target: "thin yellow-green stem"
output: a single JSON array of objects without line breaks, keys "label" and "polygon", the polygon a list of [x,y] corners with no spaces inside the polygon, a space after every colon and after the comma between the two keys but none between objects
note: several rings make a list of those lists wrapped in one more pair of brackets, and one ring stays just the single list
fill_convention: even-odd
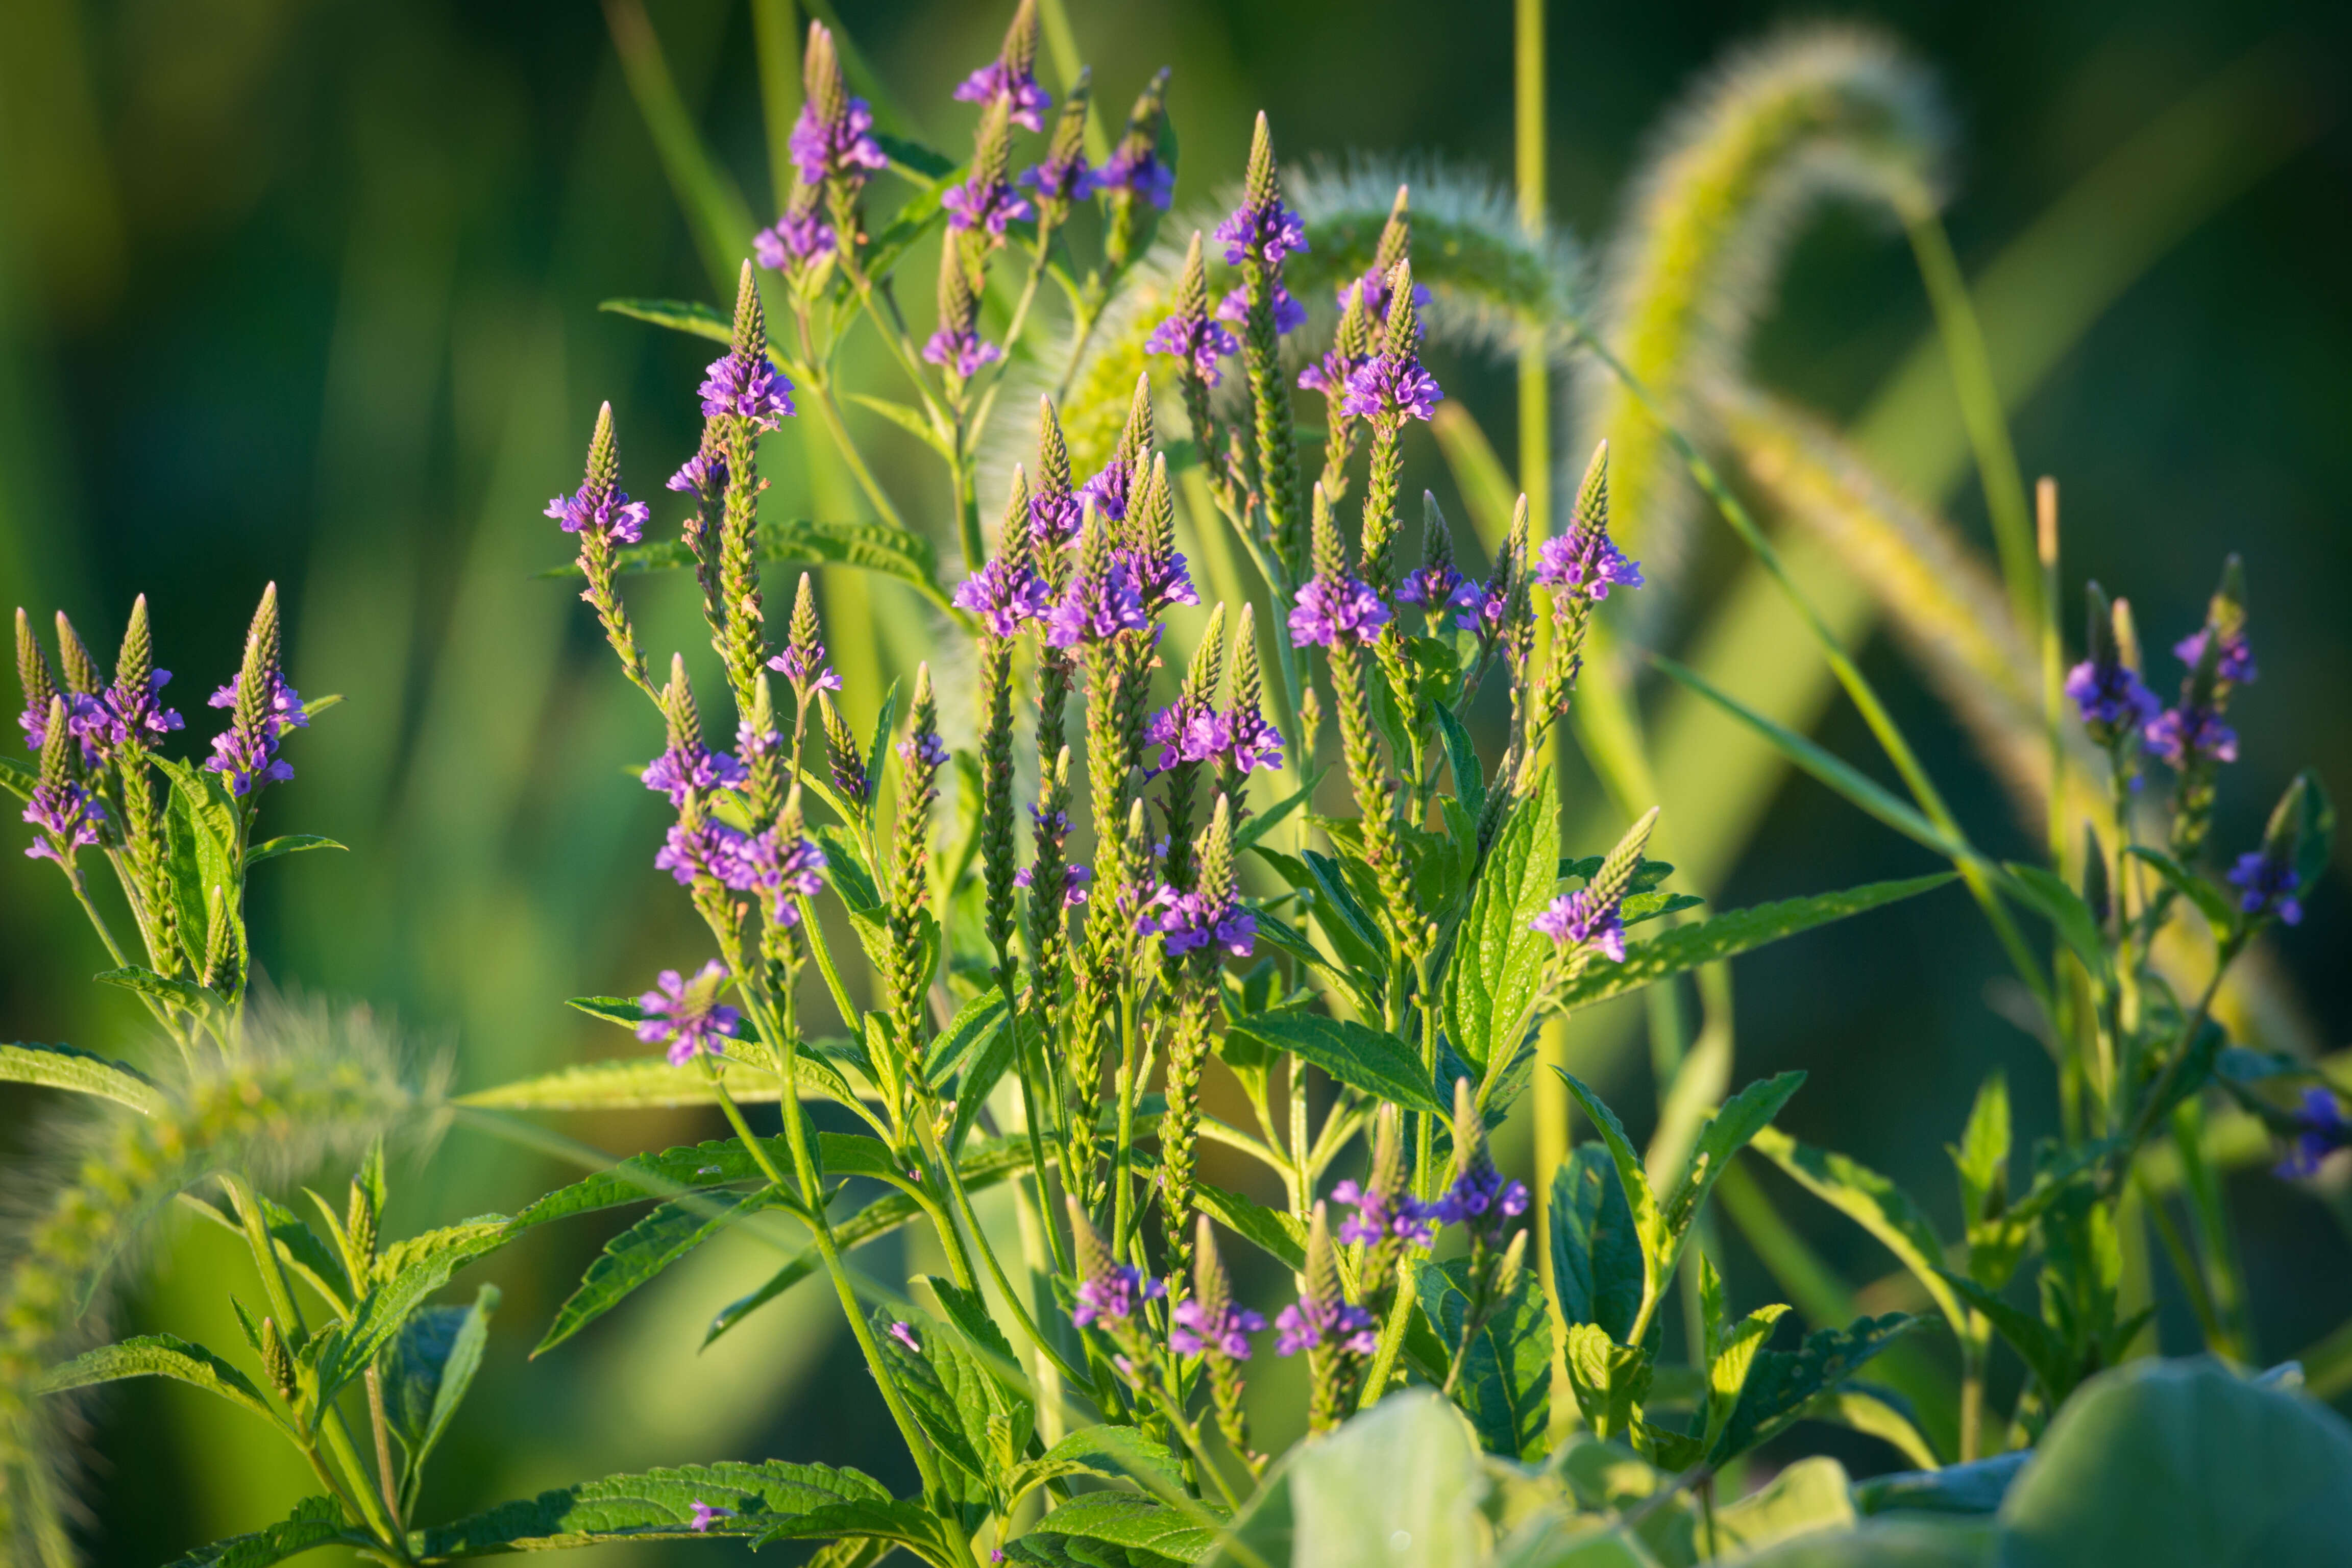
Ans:
[{"label": "thin yellow-green stem", "polygon": [[1939,216],[1924,193],[1913,192],[1898,203],[1932,307],[1975,458],[2016,625],[2030,628],[2042,623],[2042,584],[2034,529],[2029,519],[2024,488],[1983,333],[1971,302],[1969,291]]}]

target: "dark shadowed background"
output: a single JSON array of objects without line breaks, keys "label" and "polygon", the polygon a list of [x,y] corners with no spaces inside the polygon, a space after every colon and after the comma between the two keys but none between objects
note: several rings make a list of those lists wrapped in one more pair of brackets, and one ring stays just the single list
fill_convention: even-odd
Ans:
[{"label": "dark shadowed background", "polygon": [[[65,610],[103,651],[142,590],[184,712],[227,678],[260,584],[281,584],[293,680],[348,700],[295,743],[298,779],[272,798],[273,827],[331,834],[353,852],[284,860],[258,878],[259,957],[278,984],[372,1000],[476,1086],[616,1046],[561,998],[627,989],[696,952],[684,903],[649,866],[659,807],[620,771],[656,744],[566,588],[531,576],[564,553],[540,507],[572,483],[596,401],[614,400],[640,496],[692,447],[699,345],[595,310],[613,295],[712,295],[593,5],[271,0],[10,0],[0,7],[0,605]],[[1933,68],[1958,130],[1949,226],[1965,268],[1986,265],[2119,148],[2225,68],[2263,72],[2263,146],[2227,200],[2133,259],[2119,294],[2016,412],[2022,462],[2064,482],[2069,594],[2091,573],[2134,598],[2153,645],[2191,627],[2226,551],[2245,556],[2263,678],[2234,710],[2246,754],[2224,784],[2217,843],[2242,847],[2297,766],[2352,789],[2352,149],[2345,6],[2147,0],[1980,0],[1976,5],[1857,5]],[[425,1508],[434,1515],[612,1470],[733,1457],[824,1458],[897,1476],[879,1406],[826,1301],[804,1293],[698,1357],[707,1315],[772,1267],[757,1246],[717,1246],[549,1358],[524,1356],[607,1230],[540,1234],[478,1271],[506,1290],[470,1426],[446,1447]],[[1179,200],[1204,198],[1237,175],[1253,110],[1269,110],[1286,153],[1428,151],[1511,176],[1511,12],[1503,0],[1069,4],[1081,47],[1114,111],[1162,63],[1182,150]],[[1966,899],[1950,891],[1740,963],[1738,1078],[1800,1065],[1813,1075],[1786,1124],[1892,1173],[1955,1213],[1940,1151],[1988,1066],[2008,1067],[2028,1134],[2055,1117],[2041,1049],[1987,1005],[1999,954]],[[1786,17],[1775,4],[1552,7],[1549,154],[1554,217],[1591,240],[1607,233],[1644,139],[1696,72]],[[96,1562],[143,1565],[281,1515],[309,1479],[240,1414],[146,1382],[121,1386],[89,1433]],[[1882,217],[1833,211],[1801,235],[1755,339],[1754,378],[1838,418],[1858,410],[1931,322],[1908,247]],[[48,866],[0,855],[0,1036],[134,1053],[134,1008],[86,984],[103,961]],[[2294,1355],[2352,1308],[2352,1251],[2326,1201],[2252,1171],[2231,1184],[2267,1360]],[[1727,906],[1930,868],[1925,856],[1801,779],[1784,783],[1718,901]],[[961,145],[971,118],[946,92],[995,47],[1004,6],[891,2],[845,5],[845,23],[936,143]],[[648,7],[688,100],[756,207],[769,199],[747,16],[719,0],[655,0]],[[561,1172],[459,1129],[404,1177],[395,1230],[517,1205]],[[1890,647],[1868,659],[1972,829],[2005,852],[2032,847],[1964,737]],[[211,1237],[165,1230],[121,1316],[218,1343],[237,1339],[218,1289],[235,1259]],[[2322,1047],[2352,1034],[2352,907],[2338,879],[2278,944]],[[1438,369],[1511,462],[1512,372],[1456,359]],[[1893,1267],[1859,1232],[1795,1195],[1783,1210],[1857,1284]],[[682,1113],[566,1127],[609,1148],[710,1135]],[[688,602],[662,585],[645,597],[656,649],[698,639]],[[1603,1076],[1640,1131],[1653,1095],[1636,1050]],[[1699,616],[1730,562],[1707,534],[1684,605]],[[1836,703],[1816,732],[1844,756],[1872,755],[1861,723]],[[21,1150],[40,1100],[0,1098],[0,1141]],[[1734,1297],[1764,1300],[1773,1281],[1733,1242]],[[1420,440],[1407,483],[1453,494],[1433,445]],[[2186,1351],[2195,1332],[2166,1283],[2165,1346]],[[1979,539],[1984,510],[1971,482],[1950,510]],[[888,665],[898,599],[874,597]],[[681,1560],[695,1548],[642,1548],[604,1561]],[[940,500],[929,472],[894,486]],[[952,537],[941,505],[917,523]]]}]

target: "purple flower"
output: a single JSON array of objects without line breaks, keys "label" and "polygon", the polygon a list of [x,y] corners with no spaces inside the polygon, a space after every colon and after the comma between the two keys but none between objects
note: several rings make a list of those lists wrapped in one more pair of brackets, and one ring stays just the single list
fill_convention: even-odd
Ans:
[{"label": "purple flower", "polygon": [[991,634],[999,637],[1011,637],[1024,622],[1043,617],[1050,607],[1051,596],[1047,584],[1034,569],[1001,555],[988,562],[980,572],[970,576],[955,592],[951,600],[956,606],[980,616]]},{"label": "purple flower", "polygon": [[736,1517],[735,1510],[708,1504],[698,1499],[692,1502],[692,1517],[689,1527],[698,1533],[706,1532],[717,1519]]},{"label": "purple flower", "polygon": [[710,363],[698,391],[705,417],[736,416],[750,419],[761,430],[776,430],[782,418],[794,414],[792,384],[762,354],[755,359],[740,357],[731,351]]},{"label": "purple flower", "polygon": [[822,872],[829,862],[820,846],[806,836],[793,835],[787,839],[774,825],[760,833],[741,837],[728,847],[722,880],[738,891],[765,893],[774,925],[788,929],[799,923],[800,911],[794,899],[814,897],[823,889]]},{"label": "purple flower", "polygon": [[1348,1353],[1360,1356],[1372,1354],[1378,1347],[1373,1319],[1369,1311],[1337,1296],[1327,1300],[1307,1296],[1277,1314],[1277,1354],[1288,1356],[1328,1343]]},{"label": "purple flower", "polygon": [[989,234],[1002,237],[1009,221],[1034,218],[1034,207],[1006,181],[976,174],[971,180],[949,189],[941,197],[941,205],[950,213],[950,227],[961,230],[983,229]]},{"label": "purple flower", "polygon": [[1621,902],[1613,900],[1604,903],[1595,898],[1590,889],[1580,889],[1554,900],[1551,904],[1530,921],[1530,929],[1551,938],[1559,948],[1593,946],[1613,962],[1622,963],[1626,957]]},{"label": "purple flower", "polygon": [[2285,1156],[2275,1168],[2275,1173],[2285,1178],[2305,1178],[2315,1174],[2327,1155],[2352,1143],[2352,1125],[2347,1125],[2335,1093],[2329,1089],[2315,1086],[2305,1089],[2302,1110],[2296,1120],[2300,1131]]},{"label": "purple flower", "polygon": [[666,489],[708,500],[717,497],[725,489],[728,475],[727,462],[722,452],[698,448],[666,482]]},{"label": "purple flower", "polygon": [[918,1355],[921,1354],[921,1347],[912,1327],[905,1321],[894,1321],[887,1330],[888,1333],[910,1352]]},{"label": "purple flower", "polygon": [[1391,1236],[1415,1247],[1431,1246],[1440,1221],[1422,1205],[1397,1194],[1367,1190],[1352,1179],[1339,1183],[1331,1192],[1334,1202],[1355,1206],[1357,1214],[1343,1222],[1337,1235],[1339,1242],[1375,1245]]},{"label": "purple flower", "polygon": [[718,960],[710,960],[690,981],[683,979],[677,971],[665,970],[657,976],[656,988],[641,994],[639,1004],[643,1016],[635,1032],[641,1042],[667,1046],[668,1060],[673,1067],[682,1066],[697,1054],[723,1055],[719,1041],[734,1037],[740,1020],[737,1009],[717,1003],[717,992],[730,973]]},{"label": "purple flower", "polygon": [[667,830],[664,847],[657,852],[654,864],[657,869],[669,870],[679,886],[690,885],[698,877],[708,877],[724,883],[737,875],[735,848],[742,835],[723,824],[704,820],[689,825],[680,821]]},{"label": "purple flower", "polygon": [[2103,744],[2110,744],[2124,735],[2136,733],[2157,717],[2161,704],[2134,671],[2112,657],[2103,660],[2086,659],[2073,667],[2066,679],[2063,690],[2076,704],[2083,721]]},{"label": "purple flower", "polygon": [[1345,395],[1348,378],[1362,362],[1360,358],[1348,353],[1336,346],[1300,371],[1297,380],[1299,388],[1321,392],[1328,397]]},{"label": "purple flower", "polygon": [[1041,203],[1068,204],[1093,195],[1100,182],[1100,177],[1088,164],[1082,155],[1075,153],[1066,159],[1057,160],[1050,157],[1019,174],[1016,184],[1033,192]]},{"label": "purple flower", "polygon": [[76,849],[99,843],[96,825],[107,818],[103,805],[79,784],[69,780],[56,784],[36,784],[21,819],[34,826],[39,836],[25,854],[29,858],[47,858],[66,866]]},{"label": "purple flower", "polygon": [[1068,492],[1053,493],[1039,491],[1033,494],[1030,500],[1030,516],[1036,537],[1045,549],[1068,548],[1076,542],[1083,526],[1083,506],[1078,497]]},{"label": "purple flower", "polygon": [[1080,1329],[1100,1321],[1123,1324],[1129,1321],[1141,1301],[1164,1297],[1167,1289],[1162,1282],[1144,1276],[1131,1265],[1115,1265],[1103,1274],[1086,1279],[1078,1287],[1072,1320]]},{"label": "purple flower", "polygon": [[1131,465],[1115,459],[1079,486],[1076,495],[1081,505],[1087,500],[1093,500],[1097,510],[1104,519],[1124,521],[1127,516],[1133,477]]},{"label": "purple flower", "polygon": [[1564,534],[1544,542],[1539,550],[1535,579],[1538,584],[1596,602],[1606,598],[1612,586],[1637,588],[1644,584],[1639,563],[1625,556],[1603,528],[1579,524]]},{"label": "purple flower", "polygon": [[897,746],[896,751],[902,763],[909,769],[924,768],[933,770],[944,767],[950,759],[949,750],[936,732],[917,730]]},{"label": "purple flower", "polygon": [[1254,949],[1255,915],[1234,900],[1212,902],[1209,896],[1197,892],[1182,892],[1163,883],[1144,903],[1136,926],[1139,934],[1160,934],[1167,955],[1172,958],[1213,944],[1238,957],[1248,957]]},{"label": "purple flower", "polygon": [[1119,633],[1139,631],[1148,624],[1142,595],[1131,569],[1124,562],[1113,561],[1097,579],[1083,574],[1075,576],[1061,598],[1048,614],[1046,641],[1050,647],[1066,649],[1085,645],[1105,643]]},{"label": "purple flower", "polygon": [[[1088,901],[1087,888],[1092,877],[1091,868],[1082,863],[1066,864],[1063,908],[1066,910],[1085,905]],[[1034,871],[1034,867],[1023,867],[1014,875],[1014,885],[1024,889],[1033,886]]]},{"label": "purple flower", "polygon": [[1114,154],[1096,177],[1097,189],[1106,195],[1124,190],[1165,212],[1171,204],[1174,180],[1174,172],[1160,162],[1153,149],[1146,148],[1131,152],[1122,151]]},{"label": "purple flower", "polygon": [[788,642],[781,651],[767,661],[767,667],[785,675],[796,691],[842,690],[842,682],[836,672],[824,663],[825,648],[821,643],[800,644]]},{"label": "purple flower", "polygon": [[1155,772],[1166,772],[1181,762],[1196,763],[1213,761],[1232,745],[1232,720],[1205,701],[1181,696],[1178,701],[1154,714],[1147,729],[1145,740],[1163,748]]},{"label": "purple flower", "polygon": [[1348,374],[1342,413],[1379,423],[1398,424],[1407,417],[1426,421],[1433,416],[1434,405],[1444,397],[1441,387],[1421,364],[1416,354],[1391,355],[1375,353]]},{"label": "purple flower", "polygon": [[1429,564],[1406,573],[1395,594],[1400,602],[1416,605],[1433,616],[1448,605],[1461,606],[1475,597],[1476,592],[1450,563]]},{"label": "purple flower", "polygon": [[689,741],[682,746],[668,748],[646,766],[641,778],[646,788],[666,794],[673,806],[682,806],[688,792],[742,785],[749,774],[734,755],[722,752],[711,752],[698,742]]},{"label": "purple flower", "polygon": [[753,237],[754,253],[761,266],[781,271],[834,251],[836,240],[835,226],[813,208],[803,213],[782,213],[772,226],[760,230]]},{"label": "purple flower", "polygon": [[[1286,335],[1306,324],[1307,310],[1277,279],[1274,284],[1272,295],[1273,318],[1277,335]],[[1238,287],[1225,293],[1215,313],[1220,321],[1245,326],[1248,317],[1247,289]]]},{"label": "purple flower", "polygon": [[631,501],[625,491],[592,481],[584,482],[573,496],[551,498],[543,514],[559,521],[564,532],[593,531],[624,545],[638,543],[649,517],[649,508],[644,503]]},{"label": "purple flower", "polygon": [[1501,577],[1482,584],[1466,583],[1451,602],[1464,611],[1456,616],[1454,625],[1461,630],[1489,637],[1501,625],[1507,605],[1507,593]]},{"label": "purple flower", "polygon": [[2283,857],[2274,857],[2266,850],[2256,850],[2239,856],[2226,879],[2242,890],[2239,903],[2242,912],[2253,916],[2273,911],[2287,924],[2299,924],[2303,910],[2296,895],[2301,880],[2295,867]]},{"label": "purple flower", "polygon": [[1115,552],[1115,563],[1124,563],[1130,572],[1148,615],[1156,615],[1169,604],[1198,605],[1200,595],[1189,577],[1186,558],[1180,552],[1121,550]]},{"label": "purple flower", "polygon": [[854,191],[874,173],[887,167],[887,159],[872,137],[872,111],[865,100],[851,98],[838,119],[821,118],[814,100],[805,101],[789,140],[790,152],[803,182],[813,186],[823,183],[830,176],[842,180]]},{"label": "purple flower", "polygon": [[1224,717],[1229,729],[1232,763],[1235,772],[1245,774],[1254,770],[1277,771],[1283,764],[1283,742],[1279,730],[1256,709],[1233,709]]},{"label": "purple flower", "polygon": [[[292,779],[295,771],[278,755],[282,735],[288,728],[308,727],[299,694],[274,671],[268,673],[271,688],[260,721],[249,731],[236,723],[211,742],[214,755],[204,763],[205,769],[226,774],[234,795],[242,798],[267,784]],[[209,707],[235,709],[239,681],[222,686],[208,700]]]},{"label": "purple flower", "polygon": [[[2258,678],[2258,670],[2242,627],[2235,636],[2224,637],[2217,664],[2217,679],[2232,685],[2249,685]],[[2173,646],[2176,656],[2193,669],[2202,658],[2209,632],[2201,628]]]},{"label": "purple flower", "polygon": [[1233,1361],[1249,1360],[1250,1346],[1247,1335],[1265,1331],[1266,1321],[1260,1313],[1230,1302],[1212,1315],[1197,1298],[1188,1298],[1172,1309],[1169,1347],[1179,1355],[1202,1354],[1211,1350]]},{"label": "purple flower", "polygon": [[1003,357],[1001,347],[982,338],[974,329],[942,326],[926,341],[920,357],[961,379],[969,379],[983,366]]},{"label": "purple flower", "polygon": [[1229,264],[1239,265],[1254,254],[1268,267],[1278,267],[1287,255],[1306,252],[1308,248],[1302,222],[1276,195],[1257,206],[1246,205],[1235,210],[1215,231],[1215,237],[1225,246],[1224,258]]},{"label": "purple flower", "polygon": [[1043,130],[1043,111],[1051,105],[1051,100],[1029,70],[1010,65],[1000,58],[974,71],[953,90],[954,100],[985,105],[1002,100],[1010,106],[1010,121],[1035,132]]},{"label": "purple flower", "polygon": [[1439,1197],[1419,1210],[1423,1217],[1440,1226],[1486,1220],[1479,1228],[1489,1231],[1498,1228],[1502,1220],[1525,1213],[1530,1200],[1526,1185],[1516,1180],[1506,1180],[1488,1160],[1482,1160],[1471,1169],[1463,1173]]},{"label": "purple flower", "polygon": [[2179,707],[2166,710],[2146,724],[2142,733],[2148,746],[2177,770],[2186,770],[2207,759],[2233,763],[2238,758],[2238,742],[2234,730],[2223,721],[2219,711],[2185,701]]},{"label": "purple flower", "polygon": [[1207,386],[1217,386],[1221,378],[1219,357],[1239,353],[1240,344],[1231,332],[1206,317],[1175,313],[1160,322],[1144,343],[1147,352],[1171,355],[1188,361],[1193,374]]},{"label": "purple flower", "polygon": [[1342,638],[1363,642],[1372,640],[1390,618],[1390,611],[1370,586],[1353,576],[1342,576],[1334,582],[1318,576],[1302,586],[1287,621],[1293,641],[1298,647],[1328,646]]},{"label": "purple flower", "polygon": [[75,697],[68,729],[83,739],[86,755],[94,747],[102,756],[135,740],[143,744],[185,727],[181,715],[159,703],[156,697],[172,678],[169,670],[152,670],[145,690],[128,687],[119,680],[96,697]]},{"label": "purple flower", "polygon": [[[1337,289],[1339,308],[1343,314],[1352,301],[1360,299],[1366,319],[1376,323],[1384,322],[1391,301],[1391,290],[1386,272],[1377,268],[1367,270],[1359,279],[1341,283]],[[1415,308],[1427,306],[1432,297],[1427,286],[1415,282],[1412,296]]]}]

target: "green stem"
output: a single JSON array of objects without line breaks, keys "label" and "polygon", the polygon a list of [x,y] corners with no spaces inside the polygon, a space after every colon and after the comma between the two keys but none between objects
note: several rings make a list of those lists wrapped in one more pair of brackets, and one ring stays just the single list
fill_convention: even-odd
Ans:
[{"label": "green stem", "polygon": [[809,389],[814,393],[822,419],[842,458],[881,520],[894,527],[906,528],[902,518],[879,484],[846,427],[832,394],[829,376],[813,376]]},{"label": "green stem", "polygon": [[349,1479],[352,1491],[370,1529],[404,1562],[408,1561],[404,1539],[367,1482],[367,1470],[356,1448],[340,1408],[331,1404],[320,1425],[330,1451]]},{"label": "green stem", "polygon": [[946,1169],[946,1180],[954,1201],[972,1236],[975,1247],[1024,1333],[1066,1381],[1085,1384],[1091,1380],[1068,1363],[1042,1332],[1007,1278],[983,1232],[959,1171],[950,1163]]}]

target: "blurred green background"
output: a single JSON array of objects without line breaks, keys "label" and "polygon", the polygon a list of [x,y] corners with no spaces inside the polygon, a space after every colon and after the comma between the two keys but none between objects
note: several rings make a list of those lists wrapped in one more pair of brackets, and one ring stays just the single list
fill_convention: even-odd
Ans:
[{"label": "blurred green background", "polygon": [[[678,214],[593,5],[10,0],[0,5],[0,605],[67,609],[93,645],[110,650],[131,595],[146,591],[184,712],[229,675],[259,585],[281,584],[294,681],[348,700],[298,742],[272,824],[341,838],[354,853],[284,860],[258,879],[259,955],[278,984],[375,1002],[476,1086],[617,1046],[560,1003],[699,955],[687,909],[651,866],[658,805],[620,773],[657,743],[566,588],[531,575],[563,556],[543,500],[572,485],[596,401],[614,401],[629,480],[642,498],[692,448],[700,345],[595,311],[613,295],[711,296],[710,269]],[[2263,678],[2235,711],[2247,759],[2226,782],[2218,843],[2249,842],[2286,777],[2306,762],[2352,788],[2352,157],[2345,6],[2103,0],[1981,0],[1977,5],[1863,5],[1939,77],[1960,148],[1948,223],[1972,274],[2218,72],[2240,73],[2192,141],[2076,199],[2080,254],[2110,269],[2113,295],[2086,331],[2040,342],[2030,330],[1994,342],[1997,370],[2053,358],[2014,417],[2022,462],[2065,483],[2069,595],[2089,572],[2134,598],[2153,645],[2190,628],[2225,551],[2245,554]],[[523,1357],[604,1232],[541,1233],[480,1271],[507,1291],[470,1426],[446,1447],[425,1508],[440,1514],[604,1471],[730,1457],[826,1458],[896,1476],[865,1376],[835,1345],[834,1307],[804,1293],[698,1357],[701,1324],[771,1265],[748,1238],[718,1245],[543,1363]],[[1113,111],[1162,63],[1182,144],[1179,201],[1204,199],[1237,175],[1253,110],[1270,111],[1286,153],[1426,151],[1511,177],[1511,14],[1507,3],[1070,3],[1079,43]],[[1740,964],[1738,1078],[1800,1065],[1814,1074],[1786,1121],[1951,1204],[1939,1152],[1987,1067],[2008,1068],[2028,1135],[2054,1120],[2044,1058],[1987,1000],[1999,954],[1965,899],[1948,893]],[[1555,219],[1597,243],[1660,116],[1727,47],[1769,30],[1783,6],[1730,4],[1549,8],[1549,186]],[[95,1562],[145,1564],[283,1514],[308,1479],[242,1417],[173,1388],[134,1383],[100,1405],[87,1440]],[[1804,228],[1755,339],[1753,378],[1838,419],[1863,408],[1931,323],[1908,247],[1883,216],[1836,211]],[[134,1053],[134,1009],[84,983],[100,960],[57,876],[0,855],[0,1035]],[[2294,1354],[2352,1308],[2352,1249],[2325,1204],[2252,1172],[2231,1186],[2268,1357]],[[1801,779],[1778,786],[1746,853],[1711,891],[1727,906],[1927,868],[1924,856]],[[995,48],[1004,7],[890,2],[846,6],[845,23],[932,142],[960,145],[971,119],[947,89]],[[769,203],[748,16],[720,0],[656,0],[649,11],[699,124],[759,209]],[[391,1222],[399,1231],[522,1202],[561,1173],[461,1130],[408,1168]],[[1868,660],[1974,832],[2003,851],[2032,847],[1968,741],[1891,647]],[[2352,1035],[2352,907],[2338,880],[2279,944],[2317,1043]],[[213,1238],[163,1232],[124,1319],[232,1342]],[[1511,462],[1513,369],[1454,357],[1439,373]],[[1862,1235],[1794,1197],[1783,1211],[1855,1283],[1890,1267]],[[854,498],[788,436],[768,448],[784,503],[845,509]],[[2207,190],[2179,222],[2099,247],[2150,181]],[[566,1126],[590,1142],[629,1149],[706,1134],[688,1113]],[[886,482],[946,542],[942,486],[914,455],[894,449]],[[699,642],[691,604],[667,584],[639,595],[653,650]],[[1735,562],[1705,527],[1675,615],[1698,621]],[[1652,1094],[1636,1050],[1604,1075],[1638,1131]],[[1815,731],[1845,756],[1871,755],[1861,724],[1835,703]],[[911,602],[879,585],[870,595],[885,666]],[[39,1099],[0,1100],[0,1139],[21,1152]],[[1732,1243],[1734,1296],[1762,1300],[1774,1284]],[[1972,482],[1944,497],[1958,525],[1985,537]],[[1426,440],[1407,482],[1454,492]],[[2194,1342],[2188,1317],[2162,1289],[2166,1348]]]}]

